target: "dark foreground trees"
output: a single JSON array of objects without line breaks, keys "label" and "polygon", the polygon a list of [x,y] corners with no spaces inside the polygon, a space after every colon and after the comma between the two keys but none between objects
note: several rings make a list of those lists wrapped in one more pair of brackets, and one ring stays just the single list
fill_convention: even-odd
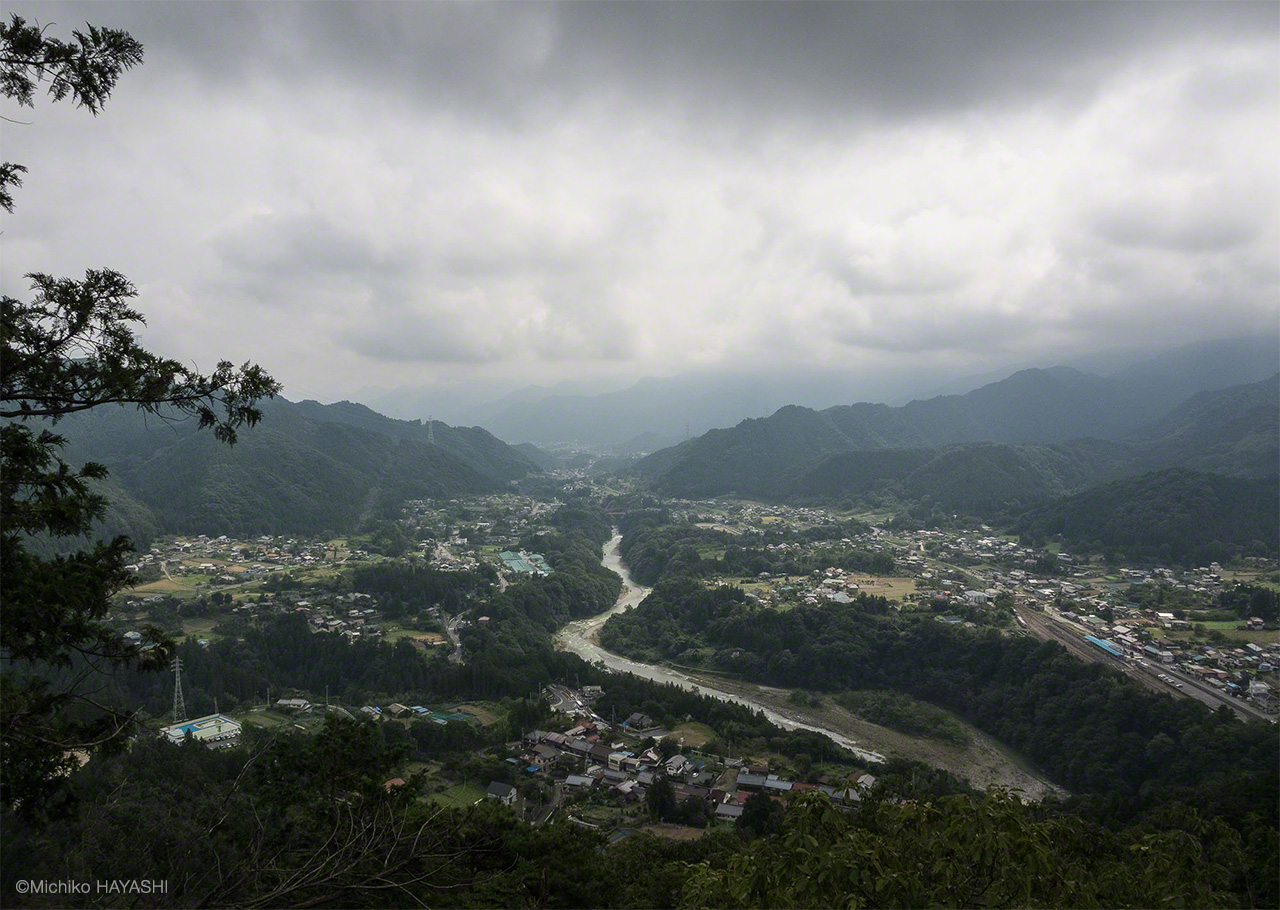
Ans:
[{"label": "dark foreground trees", "polygon": [[[80,752],[119,742],[133,717],[95,698],[95,675],[120,664],[152,670],[166,665],[171,645],[157,629],[146,629],[140,642],[128,642],[105,621],[111,598],[128,580],[129,540],[92,543],[67,555],[45,555],[66,547],[57,541],[89,535],[106,502],[92,487],[107,471],[93,462],[75,469],[60,456],[63,441],[52,428],[66,415],[110,404],[133,406],[168,419],[194,418],[223,442],[234,443],[238,428],[255,424],[261,415],[256,402],[279,391],[279,385],[260,367],[223,362],[208,376],[143,349],[133,331],[144,318],[131,304],[137,292],[127,278],[111,270],[89,270],[81,280],[31,273],[31,300],[0,297],[0,564],[3,568],[3,615],[0,624],[0,803],[30,815],[44,811]],[[64,43],[15,15],[0,27],[0,92],[20,105],[32,106],[36,88],[45,83],[54,102],[68,98],[96,115],[123,72],[141,62],[143,47],[125,32],[89,26]],[[13,211],[12,187],[20,186],[24,166],[6,162],[0,170],[0,206]]]},{"label": "dark foreground trees", "polygon": [[[19,824],[6,832],[6,862],[0,870],[0,890],[13,906],[618,907],[1202,907],[1267,906],[1252,886],[1239,836],[1226,825],[1179,808],[1151,821],[1113,830],[1081,818],[1026,804],[1006,793],[933,797],[916,790],[893,800],[871,792],[855,809],[840,809],[817,791],[794,798],[786,807],[765,796],[747,802],[766,823],[714,831],[695,841],[672,842],[640,833],[608,848],[602,833],[562,821],[534,828],[488,799],[466,810],[442,810],[421,797],[416,777],[399,787],[383,786],[402,758],[384,739],[387,727],[332,717],[314,735],[252,731],[244,748],[220,752],[148,738],[124,754],[96,760],[74,777],[86,810],[80,819],[40,826]],[[108,880],[165,879],[168,893],[146,896],[17,894],[16,880]]]}]

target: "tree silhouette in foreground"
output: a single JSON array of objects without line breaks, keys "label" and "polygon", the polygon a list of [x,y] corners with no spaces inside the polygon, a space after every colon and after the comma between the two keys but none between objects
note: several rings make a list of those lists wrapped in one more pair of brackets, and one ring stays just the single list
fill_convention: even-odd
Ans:
[{"label": "tree silhouette in foreground", "polygon": [[[127,538],[95,542],[68,555],[44,556],[51,540],[88,536],[107,503],[90,485],[106,476],[105,467],[91,462],[76,469],[60,457],[64,440],[50,428],[69,415],[110,404],[132,406],[168,419],[194,418],[223,442],[235,443],[237,429],[259,421],[258,401],[279,391],[280,385],[257,365],[222,362],[208,375],[143,349],[133,332],[144,316],[130,305],[137,291],[122,274],[105,269],[87,271],[83,280],[30,273],[32,300],[0,297],[0,560],[3,569],[4,595],[0,639],[0,803],[32,816],[46,811],[76,759],[74,752],[120,743],[134,715],[95,697],[103,673],[124,666],[153,671],[166,665],[173,644],[155,628],[146,629],[140,642],[129,642],[105,622],[112,596],[126,584],[132,547]],[[22,106],[33,106],[36,87],[45,83],[54,102],[68,98],[97,115],[123,72],[142,62],[143,48],[126,32],[89,26],[67,42],[45,36],[43,29],[14,15],[0,27],[0,93]],[[22,164],[0,164],[0,207],[13,212],[12,187],[21,186]]]}]

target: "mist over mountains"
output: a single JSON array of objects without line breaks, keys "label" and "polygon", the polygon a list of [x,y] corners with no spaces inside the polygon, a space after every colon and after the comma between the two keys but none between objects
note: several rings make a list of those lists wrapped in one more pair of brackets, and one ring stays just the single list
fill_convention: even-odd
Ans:
[{"label": "mist over mountains", "polygon": [[636,474],[656,490],[671,495],[695,497],[732,494],[779,499],[850,498],[868,502],[887,495],[901,500],[929,497],[957,509],[1016,508],[1145,471],[1177,467],[1243,477],[1274,477],[1280,460],[1280,374],[1250,385],[1198,393],[1153,422],[1119,383],[1066,368],[1024,371],[970,393],[914,402],[900,408],[864,404],[816,411],[793,406],[781,409],[769,418],[748,420],[648,456],[636,465]]},{"label": "mist over mountains", "polygon": [[[921,357],[886,370],[851,362],[845,371],[788,366],[785,371],[767,361],[720,371],[689,372],[670,377],[643,379],[625,388],[596,392],[586,382],[554,387],[527,386],[485,403],[477,389],[459,389],[445,394],[406,388],[364,399],[376,409],[406,417],[425,418],[432,414],[449,422],[482,425],[504,440],[547,446],[573,445],[619,453],[652,452],[715,428],[733,427],[744,419],[765,417],[790,404],[819,409],[864,402],[903,405],[944,396],[961,395],[1003,380],[1022,369],[1042,369],[1050,365],[1029,363],[973,375],[955,375],[954,369]],[[1118,389],[1122,401],[1108,406],[1119,425],[1159,416],[1197,392],[1255,382],[1280,370],[1280,346],[1273,337],[1249,336],[1187,345],[1157,353],[1101,353],[1066,360],[1062,365],[1112,384],[1094,383],[1095,389]]]},{"label": "mist over mountains", "polygon": [[[960,395],[945,395],[894,406],[862,402],[817,410],[793,404],[663,448],[664,437],[652,430],[612,445],[615,453],[649,454],[628,469],[642,485],[664,495],[695,497],[728,495],[807,502],[929,503],[932,507],[987,515],[1010,514],[1143,473],[1174,468],[1239,478],[1274,478],[1280,459],[1280,378],[1216,388],[1220,378],[1247,375],[1266,365],[1268,351],[1257,344],[1210,347],[1187,359],[1155,358],[1107,378],[1068,367],[1024,370]],[[102,531],[129,533],[141,539],[165,532],[345,532],[371,517],[394,517],[405,498],[444,498],[499,491],[565,463],[530,443],[509,445],[490,429],[387,417],[360,403],[266,402],[263,421],[229,449],[187,423],[174,423],[124,410],[102,410],[71,417],[57,424],[72,462],[103,461],[112,474],[102,487],[112,505]],[[649,421],[670,421],[696,408],[737,409],[760,385],[736,385],[741,395],[715,399],[724,386],[705,387],[700,398],[656,381],[600,396],[560,396],[524,403],[524,426],[546,418],[546,439],[594,416],[599,439],[615,437]],[[1163,408],[1163,404],[1190,388],[1189,396]],[[641,400],[647,410],[630,411],[631,400]]]}]

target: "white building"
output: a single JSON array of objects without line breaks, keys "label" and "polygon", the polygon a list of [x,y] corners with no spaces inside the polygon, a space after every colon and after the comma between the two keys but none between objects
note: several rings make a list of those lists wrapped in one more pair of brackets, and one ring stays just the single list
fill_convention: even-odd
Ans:
[{"label": "white building", "polygon": [[215,714],[162,727],[161,734],[174,743],[183,743],[188,732],[199,742],[208,743],[224,741],[240,736],[241,732],[241,724],[224,715]]}]

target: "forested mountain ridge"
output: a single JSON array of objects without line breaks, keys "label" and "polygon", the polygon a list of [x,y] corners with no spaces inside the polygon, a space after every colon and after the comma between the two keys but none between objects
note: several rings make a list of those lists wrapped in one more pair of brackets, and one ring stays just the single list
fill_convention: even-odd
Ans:
[{"label": "forested mountain ridge", "polygon": [[1066,369],[1026,371],[963,396],[946,396],[897,408],[866,404],[815,411],[791,405],[766,418],[745,421],[732,429],[716,430],[640,461],[636,474],[660,492],[685,496],[744,495],[778,499],[928,497],[957,509],[1014,510],[1144,471],[1182,465],[1230,475],[1262,476],[1277,463],[1277,379],[1197,395],[1154,422],[1145,419],[1113,382]]},{"label": "forested mountain ridge", "polygon": [[1131,462],[1131,450],[1120,444],[1096,440],[1036,446],[974,443],[923,449],[893,449],[833,454],[813,466],[790,475],[779,489],[787,499],[829,500],[835,498],[863,501],[888,496],[905,502],[929,499],[944,509],[985,514],[1019,510],[1127,473]]},{"label": "forested mountain ridge", "polygon": [[1259,382],[1198,393],[1164,416],[1142,428],[1133,437],[1134,442],[1145,449],[1140,460],[1143,465],[1155,468],[1179,466],[1233,476],[1271,477],[1280,472],[1280,373]]},{"label": "forested mountain ridge", "polygon": [[412,422],[394,421],[359,406],[297,405],[279,398],[265,404],[263,422],[243,434],[235,447],[220,446],[189,422],[169,422],[123,410],[102,410],[66,418],[54,428],[68,440],[67,450],[72,462],[99,461],[109,468],[113,509],[107,519],[131,534],[190,532],[219,533],[317,533],[350,529],[365,516],[393,514],[407,498],[449,497],[498,491],[540,469],[524,456],[482,429],[451,427],[437,423],[430,429]]},{"label": "forested mountain ridge", "polygon": [[1067,367],[1042,370],[1029,369],[962,395],[950,395],[915,401],[898,408],[865,402],[819,410],[787,405],[768,417],[743,421],[731,429],[715,430],[675,447],[675,452],[657,452],[641,463],[641,473],[652,476],[678,464],[691,471],[702,458],[727,459],[732,466],[745,457],[767,456],[793,467],[801,457],[812,461],[825,454],[888,448],[922,448],[966,442],[990,442],[1014,444],[1063,442],[1087,436],[1115,439],[1136,427],[1142,414],[1112,382]]},{"label": "forested mountain ridge", "polygon": [[313,420],[356,427],[399,440],[433,444],[462,459],[481,473],[503,480],[520,479],[540,466],[536,459],[520,449],[509,445],[481,427],[450,426],[439,421],[403,421],[384,416],[363,405],[343,400],[326,406],[312,400],[305,400],[295,405],[300,414]]},{"label": "forested mountain ridge", "polygon": [[1015,521],[1014,530],[1035,541],[1059,536],[1074,549],[1108,553],[1112,558],[1133,561],[1191,562],[1197,565],[1228,558],[1235,553],[1275,557],[1280,536],[1280,518],[1277,513],[1280,489],[1276,478],[1234,478],[1176,468],[1120,480],[1030,510]]},{"label": "forested mountain ridge", "polygon": [[542,470],[549,471],[559,466],[560,461],[558,457],[539,448],[531,443],[519,443],[512,446],[515,451],[521,454]]},{"label": "forested mountain ridge", "polygon": [[899,408],[855,406],[830,408],[825,412],[846,435],[870,431],[898,445],[929,446],[963,442],[1041,443],[1062,442],[1088,436],[1116,438],[1130,428],[1141,413],[1124,388],[1109,380],[1066,367],[1028,369],[965,394],[915,400]]}]

